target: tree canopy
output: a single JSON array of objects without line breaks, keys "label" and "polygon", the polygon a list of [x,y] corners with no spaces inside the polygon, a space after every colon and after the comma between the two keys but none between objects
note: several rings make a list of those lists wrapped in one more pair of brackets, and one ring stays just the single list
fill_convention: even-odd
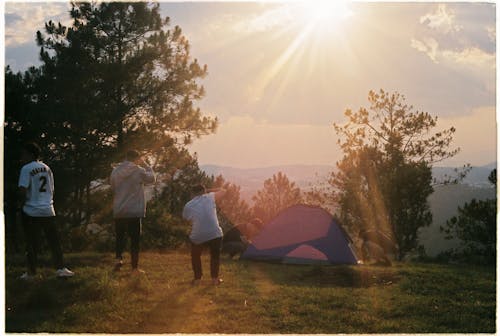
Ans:
[{"label": "tree canopy", "polygon": [[[169,17],[161,18],[158,3],[134,2],[73,2],[69,14],[73,23],[67,27],[59,23],[47,22],[43,30],[36,33],[37,42],[40,47],[41,66],[31,68],[23,74],[14,74],[7,66],[6,75],[8,89],[6,93],[6,143],[36,141],[45,149],[44,158],[54,170],[57,185],[58,209],[72,219],[73,226],[89,221],[93,211],[90,206],[91,182],[108,177],[114,162],[121,161],[126,150],[134,148],[148,157],[162,176],[169,176],[173,169],[187,166],[192,157],[185,149],[193,140],[216,130],[217,119],[203,115],[195,103],[204,96],[204,89],[200,82],[207,74],[207,67],[191,57],[189,43],[178,26],[171,28]],[[7,180],[21,167],[8,170]]]},{"label": "tree canopy", "polygon": [[376,228],[386,233],[394,239],[399,248],[398,257],[402,258],[406,253],[417,247],[418,241],[417,233],[419,228],[430,224],[433,219],[426,198],[433,192],[432,183],[432,165],[457,154],[459,149],[450,149],[455,127],[432,133],[437,124],[437,117],[433,117],[429,113],[416,110],[406,103],[405,97],[397,92],[391,93],[381,90],[378,92],[370,91],[368,95],[369,108],[361,107],[356,113],[349,109],[344,112],[347,122],[342,125],[334,123],[334,128],[339,137],[338,143],[344,154],[343,158],[337,163],[338,172],[332,174],[330,183],[334,190],[336,199],[340,206],[341,220],[353,231]]}]

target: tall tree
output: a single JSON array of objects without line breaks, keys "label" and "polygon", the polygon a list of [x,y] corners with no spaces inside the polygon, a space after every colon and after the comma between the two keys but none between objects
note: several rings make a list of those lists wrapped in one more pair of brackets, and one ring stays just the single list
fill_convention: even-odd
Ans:
[{"label": "tall tree", "polygon": [[265,224],[282,210],[292,205],[297,204],[302,202],[302,197],[300,188],[296,186],[294,182],[289,181],[288,177],[283,172],[279,172],[270,178],[264,181],[264,185],[262,190],[257,191],[257,194],[252,198],[254,202],[253,211],[254,217],[261,219]]},{"label": "tall tree", "polygon": [[171,166],[163,164],[177,158],[172,156],[198,137],[215,131],[217,119],[203,116],[193,102],[204,96],[204,88],[197,82],[207,74],[207,68],[191,58],[189,44],[179,27],[169,28],[169,18],[161,18],[158,3],[132,2],[74,2],[70,13],[72,25],[68,27],[50,21],[46,24],[44,33],[37,31],[37,41],[41,48],[40,54],[42,61],[38,107],[44,110],[44,117],[51,122],[48,134],[55,172],[71,181],[70,200],[74,207],[72,214],[75,224],[89,220],[92,209],[88,208],[92,180],[109,175],[111,163],[121,159],[127,149],[134,148],[150,156],[160,169],[165,167],[167,173]]},{"label": "tall tree", "polygon": [[399,248],[398,258],[418,246],[418,228],[431,224],[432,216],[426,198],[433,192],[432,183],[432,165],[457,154],[459,149],[449,149],[456,128],[451,128],[431,134],[437,123],[437,118],[428,113],[414,110],[413,106],[407,105],[404,96],[396,92],[390,93],[381,90],[377,93],[370,90],[368,97],[370,108],[360,108],[356,113],[348,109],[344,112],[348,120],[344,125],[334,124],[344,156],[337,164],[338,172],[333,173],[330,181],[341,208],[340,218],[353,232],[366,228],[377,228],[392,236]]}]

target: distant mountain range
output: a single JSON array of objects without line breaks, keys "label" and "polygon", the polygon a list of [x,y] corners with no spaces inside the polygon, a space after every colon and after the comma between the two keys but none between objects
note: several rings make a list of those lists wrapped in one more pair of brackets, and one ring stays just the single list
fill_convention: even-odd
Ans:
[{"label": "distant mountain range", "polygon": [[333,166],[323,165],[287,165],[245,169],[224,166],[210,165],[202,165],[200,168],[208,174],[216,176],[221,175],[228,181],[241,187],[241,197],[248,202],[252,203],[251,198],[258,190],[262,189],[265,180],[280,172],[284,173],[292,183],[293,182],[302,189],[308,189],[313,185],[325,182],[329,174],[334,168]]},{"label": "distant mountain range", "polygon": [[[286,174],[289,180],[293,182],[302,189],[307,189],[314,185],[326,182],[328,175],[336,169],[336,167],[327,165],[287,165],[244,169],[224,166],[212,165],[202,165],[200,168],[208,174],[216,176],[221,175],[228,181],[240,186],[242,197],[247,200],[251,200],[256,191],[262,189],[264,181],[270,178],[279,172]],[[489,187],[488,177],[491,171],[496,167],[496,163],[492,163],[487,165],[478,167],[473,167],[462,183],[467,185],[479,187]],[[454,167],[435,167],[433,170],[433,176],[439,180],[446,175],[451,176],[455,175]]]},{"label": "distant mountain range", "polygon": [[[433,216],[433,223],[428,227],[421,229],[419,234],[421,242],[424,246],[428,255],[434,256],[443,251],[457,246],[457,242],[445,240],[444,235],[440,233],[439,227],[445,224],[447,220],[456,215],[458,206],[463,206],[465,202],[469,202],[474,198],[479,199],[494,198],[496,194],[495,190],[488,181],[488,177],[491,171],[496,168],[496,162],[484,166],[473,167],[465,179],[459,185],[436,186],[435,191],[429,198],[429,202]],[[221,175],[228,181],[241,187],[240,196],[251,204],[251,198],[258,190],[262,189],[265,180],[280,172],[286,174],[290,181],[295,182],[302,190],[306,190],[317,184],[325,183],[329,174],[334,171],[336,167],[325,165],[288,165],[246,169],[213,165],[203,165],[199,167],[208,174],[216,176]],[[453,167],[434,167],[433,176],[438,180],[442,179],[445,175],[452,176],[456,174]]]}]

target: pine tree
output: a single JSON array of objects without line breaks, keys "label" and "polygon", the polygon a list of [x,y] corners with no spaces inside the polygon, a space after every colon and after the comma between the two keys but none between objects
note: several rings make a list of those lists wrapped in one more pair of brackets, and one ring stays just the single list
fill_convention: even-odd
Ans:
[{"label": "pine tree", "polygon": [[404,96],[396,92],[391,94],[381,90],[377,93],[370,91],[368,97],[370,109],[360,108],[356,113],[348,109],[344,112],[348,121],[343,125],[334,124],[335,130],[340,137],[338,142],[345,156],[337,163],[338,172],[333,174],[330,183],[334,190],[341,209],[340,214],[341,219],[357,237],[355,232],[364,229],[378,229],[393,237],[399,248],[398,256],[399,260],[408,252],[417,247],[418,243],[417,230],[432,223],[432,216],[426,198],[433,192],[432,165],[457,154],[459,149],[449,150],[455,129],[451,128],[431,134],[432,130],[436,127],[437,119],[428,113],[414,110],[412,106],[406,104]]},{"label": "pine tree", "polygon": [[254,217],[261,219],[265,224],[282,210],[292,205],[297,204],[302,202],[302,197],[300,189],[296,186],[294,182],[289,181],[288,177],[283,172],[278,172],[278,174],[273,175],[271,178],[264,181],[264,185],[262,190],[257,191],[257,194],[252,198],[254,202],[253,211]]},{"label": "pine tree", "polygon": [[162,173],[168,174],[173,161],[177,160],[187,145],[197,138],[215,131],[218,119],[204,116],[194,103],[203,97],[204,89],[198,82],[207,74],[207,68],[191,57],[189,43],[178,26],[169,28],[169,18],[161,18],[158,3],[134,2],[74,2],[70,14],[73,23],[68,27],[48,21],[43,32],[36,33],[42,62],[41,67],[31,69],[22,76],[30,101],[30,119],[23,116],[26,112],[7,107],[6,113],[12,122],[18,122],[25,136],[40,143],[46,149],[47,161],[53,168],[57,184],[58,210],[72,219],[73,225],[89,222],[92,214],[90,199],[92,190],[91,183],[109,176],[112,164],[122,160],[126,150],[133,148],[148,156]]}]

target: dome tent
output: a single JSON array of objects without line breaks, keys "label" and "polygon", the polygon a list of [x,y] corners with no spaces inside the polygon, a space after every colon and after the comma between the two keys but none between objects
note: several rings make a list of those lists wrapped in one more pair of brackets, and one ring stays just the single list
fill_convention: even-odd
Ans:
[{"label": "dome tent", "polygon": [[308,264],[358,264],[358,259],[351,245],[352,241],[348,235],[330,214],[322,208],[304,205],[294,205],[280,212],[277,216],[264,226],[262,230],[255,237],[241,257],[242,259],[272,261],[285,263]]}]

